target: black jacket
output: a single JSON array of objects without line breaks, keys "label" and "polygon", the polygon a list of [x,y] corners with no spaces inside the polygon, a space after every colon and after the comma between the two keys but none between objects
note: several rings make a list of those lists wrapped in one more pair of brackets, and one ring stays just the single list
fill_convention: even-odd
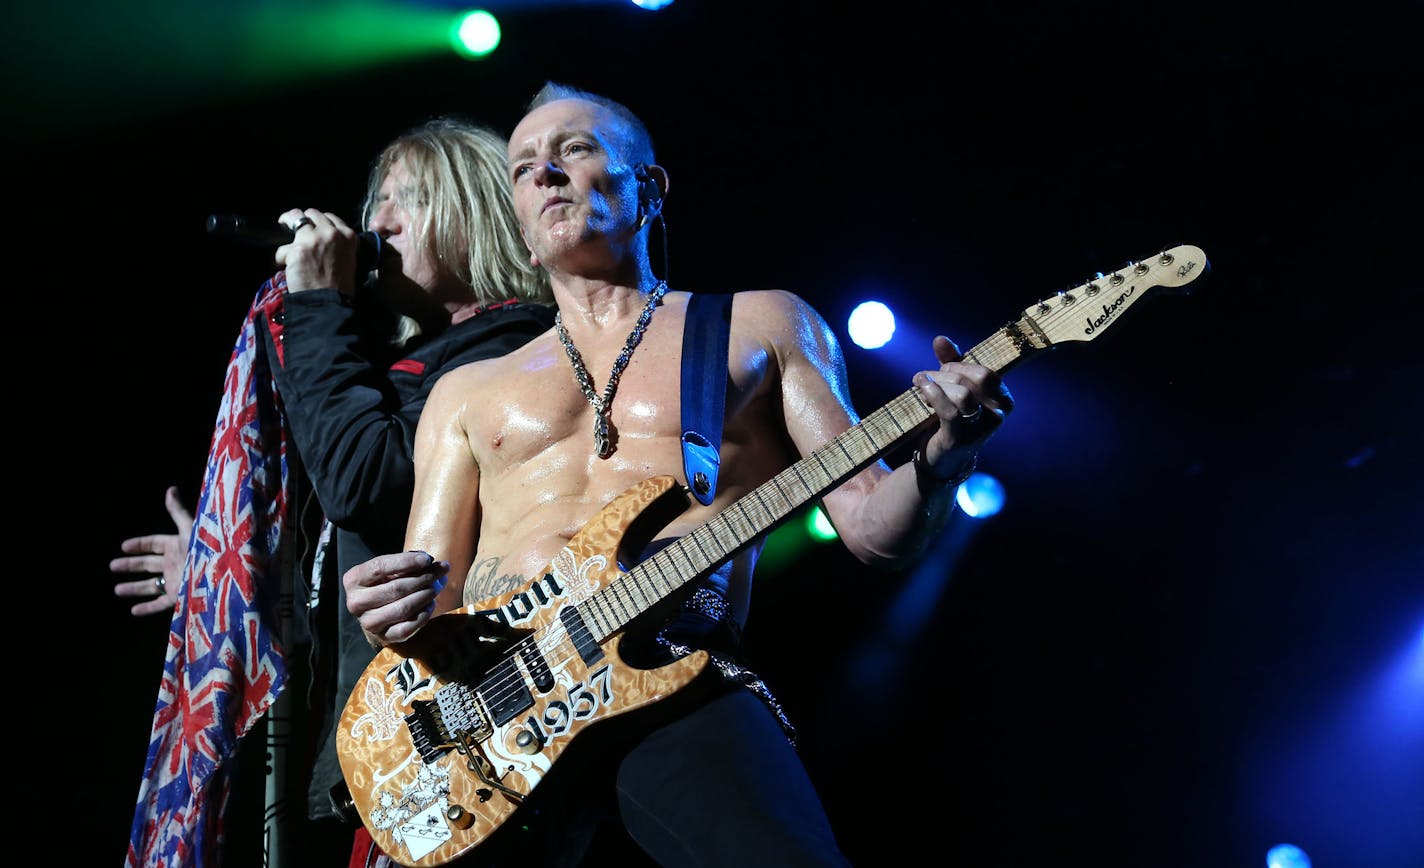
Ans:
[{"label": "black jacket", "polygon": [[[317,741],[314,770],[309,790],[309,814],[314,818],[340,816],[328,795],[343,780],[334,748],[335,723],[349,693],[375,654],[347,609],[340,577],[351,567],[376,555],[402,551],[413,492],[413,442],[418,419],[437,377],[465,363],[503,355],[553,327],[553,306],[518,303],[496,304],[434,336],[398,351],[370,335],[384,330],[371,328],[370,311],[329,289],[287,294],[279,322],[262,329],[292,441],[318,506],[295,490],[291,502],[299,524],[314,537],[322,515],[334,526],[335,557],[326,554],[315,594],[299,585],[298,612],[303,589],[313,596],[308,637],[311,663],[306,708],[310,725],[302,727]],[[305,559],[309,563],[318,541],[310,539]]]}]

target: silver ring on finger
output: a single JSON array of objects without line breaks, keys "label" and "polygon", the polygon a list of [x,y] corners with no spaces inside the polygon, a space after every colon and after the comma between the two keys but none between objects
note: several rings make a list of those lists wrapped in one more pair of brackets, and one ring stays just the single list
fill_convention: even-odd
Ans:
[{"label": "silver ring on finger", "polygon": [[308,216],[303,216],[298,222],[291,227],[291,230],[294,234],[302,228],[306,226],[314,225],[314,221]]},{"label": "silver ring on finger", "polygon": [[981,404],[971,413],[966,414],[961,412],[959,417],[961,421],[968,424],[972,424],[980,418],[983,412],[983,405]]},{"label": "silver ring on finger", "polygon": [[165,578],[161,576],[154,577],[155,592],[156,596],[164,596],[166,589],[166,582]]}]

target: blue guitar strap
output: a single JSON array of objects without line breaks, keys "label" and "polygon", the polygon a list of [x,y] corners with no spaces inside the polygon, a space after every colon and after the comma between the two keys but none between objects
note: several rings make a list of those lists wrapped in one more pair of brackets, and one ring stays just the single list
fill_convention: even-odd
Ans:
[{"label": "blue guitar strap", "polygon": [[[681,391],[684,467],[690,490],[699,503],[710,506],[716,491],[727,382],[731,294],[694,293],[690,298],[684,328]],[[713,663],[726,680],[744,685],[763,701],[780,722],[790,743],[796,744],[796,730],[764,680],[723,651],[708,649]],[[739,643],[740,630],[726,600],[718,592],[703,585],[684,604],[684,611],[697,613],[712,621],[729,625],[734,633],[733,648]],[[678,657],[690,653],[694,646],[674,638],[667,638],[665,632],[659,636]]]},{"label": "blue guitar strap", "polygon": [[716,492],[728,367],[727,362],[732,294],[693,293],[689,300],[684,331],[681,390],[684,467],[690,490],[699,503],[709,506]]}]

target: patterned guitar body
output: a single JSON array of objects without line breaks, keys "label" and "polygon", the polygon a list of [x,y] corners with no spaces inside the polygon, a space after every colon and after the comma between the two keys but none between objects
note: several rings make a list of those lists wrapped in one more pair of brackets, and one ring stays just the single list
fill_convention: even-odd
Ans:
[{"label": "patterned guitar body", "polygon": [[[461,610],[436,617],[399,651],[384,648],[367,667],[343,710],[337,744],[345,779],[364,824],[382,850],[401,863],[415,866],[444,865],[484,841],[514,815],[575,737],[591,725],[662,700],[687,685],[707,668],[708,656],[700,651],[654,669],[637,668],[619,655],[624,623],[609,632],[610,620],[622,617],[620,602],[618,552],[645,524],[686,507],[686,495],[671,476],[646,479],[608,504],[569,543],[539,580],[495,600],[494,610]],[[636,615],[645,612],[662,598],[638,597]]]}]

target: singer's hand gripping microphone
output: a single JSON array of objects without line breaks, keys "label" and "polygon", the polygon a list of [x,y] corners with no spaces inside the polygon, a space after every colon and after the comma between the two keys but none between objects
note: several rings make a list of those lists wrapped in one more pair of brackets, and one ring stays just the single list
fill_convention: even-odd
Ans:
[{"label": "singer's hand gripping microphone", "polygon": [[[294,233],[289,226],[277,221],[255,221],[238,215],[214,214],[207,217],[207,231],[211,236],[228,238],[248,244],[267,246],[279,246],[292,242]],[[358,279],[368,274],[376,268],[381,257],[383,244],[381,237],[375,232],[358,233],[357,262],[356,266]]]}]

